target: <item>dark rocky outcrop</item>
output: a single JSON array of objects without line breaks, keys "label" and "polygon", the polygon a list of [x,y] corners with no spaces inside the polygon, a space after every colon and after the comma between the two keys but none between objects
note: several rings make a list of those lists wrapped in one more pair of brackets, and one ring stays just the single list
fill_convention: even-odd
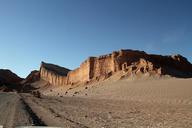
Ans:
[{"label": "dark rocky outcrop", "polygon": [[29,84],[40,80],[40,72],[36,70],[32,71],[25,79],[25,80],[22,81],[22,84]]},{"label": "dark rocky outcrop", "polygon": [[0,91],[7,91],[5,92],[10,91],[20,91],[22,87],[20,83],[23,79],[21,78],[11,71],[7,69],[0,69]]}]

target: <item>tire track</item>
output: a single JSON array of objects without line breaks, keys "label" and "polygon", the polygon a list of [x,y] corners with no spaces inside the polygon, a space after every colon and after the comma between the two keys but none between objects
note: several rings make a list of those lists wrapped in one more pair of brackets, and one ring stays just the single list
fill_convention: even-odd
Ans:
[{"label": "tire track", "polygon": [[23,98],[21,98],[21,100],[24,105],[26,110],[29,114],[32,120],[34,126],[48,126],[35,114],[29,105],[25,102]]},{"label": "tire track", "polygon": [[16,96],[15,98],[12,94],[8,95],[5,95],[5,101],[7,102],[2,103],[1,106],[0,113],[3,115],[0,115],[1,119],[2,126],[3,124],[5,128],[9,128],[13,127],[14,123],[16,109],[18,100]]},{"label": "tire track", "polygon": [[[55,112],[54,109],[53,109],[49,106],[51,108],[48,108],[41,104],[39,100],[35,98],[28,95],[29,96],[24,96],[24,101],[25,99],[27,103],[32,109],[35,113],[38,113],[37,117],[38,116],[40,116],[42,119],[46,124],[46,125],[51,126],[60,126],[64,127],[63,126],[71,128],[88,128],[90,127],[86,126],[85,125],[68,118]],[[44,116],[45,115],[47,116]]]}]

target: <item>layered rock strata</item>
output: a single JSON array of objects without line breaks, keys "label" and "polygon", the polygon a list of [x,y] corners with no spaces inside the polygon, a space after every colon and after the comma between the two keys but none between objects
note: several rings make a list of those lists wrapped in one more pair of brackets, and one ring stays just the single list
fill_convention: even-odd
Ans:
[{"label": "layered rock strata", "polygon": [[55,65],[49,64],[42,62],[40,70],[40,77],[48,82],[53,85],[63,85],[72,84],[70,85],[81,83],[85,83],[89,82],[93,80],[99,80],[104,79],[109,77],[115,73],[121,71],[125,72],[128,74],[143,74],[147,73],[150,75],[168,75],[176,77],[192,77],[192,65],[191,63],[187,61],[187,59],[180,55],[168,56],[154,55],[148,54],[143,51],[131,50],[120,50],[107,55],[96,57],[90,57],[80,65],[80,67],[76,69],[71,71],[68,69]]},{"label": "layered rock strata", "polygon": [[49,82],[50,84],[55,85],[63,85],[67,84],[67,75],[70,70],[66,68],[58,66],[53,64],[49,64],[44,62],[42,62],[40,69],[40,78],[44,80]]}]

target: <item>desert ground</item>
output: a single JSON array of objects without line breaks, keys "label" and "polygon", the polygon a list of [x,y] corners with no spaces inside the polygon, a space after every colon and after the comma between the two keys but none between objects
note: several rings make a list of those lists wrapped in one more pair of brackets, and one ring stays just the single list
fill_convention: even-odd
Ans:
[{"label": "desert ground", "polygon": [[127,80],[127,79],[116,81],[105,81],[85,86],[71,88],[63,87],[58,87],[47,89],[43,91],[44,96],[40,98],[34,97],[33,95],[24,93],[20,94],[16,93],[0,93],[0,124],[7,128],[18,126],[32,126],[30,125],[39,126],[57,126],[69,128],[192,128],[192,79],[187,79],[165,78],[166,79],[140,80]]}]

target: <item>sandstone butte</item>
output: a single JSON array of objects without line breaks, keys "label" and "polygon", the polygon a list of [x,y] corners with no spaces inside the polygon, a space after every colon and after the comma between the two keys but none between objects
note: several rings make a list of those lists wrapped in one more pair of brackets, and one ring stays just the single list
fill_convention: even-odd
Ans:
[{"label": "sandstone butte", "polygon": [[55,86],[62,85],[72,85],[97,81],[103,80],[108,78],[114,75],[119,72],[123,72],[123,76],[129,77],[130,76],[139,76],[143,75],[152,76],[156,76],[160,77],[166,75],[174,77],[187,78],[192,77],[192,63],[188,62],[186,58],[180,55],[167,56],[148,54],[143,51],[131,50],[122,50],[116,51],[110,54],[97,57],[90,57],[81,64],[77,69],[73,70],[69,70],[69,69],[52,64],[50,64],[43,62],[41,64],[40,71],[32,72],[27,78],[25,83],[32,82],[39,79],[42,79],[46,81],[50,84]]}]

